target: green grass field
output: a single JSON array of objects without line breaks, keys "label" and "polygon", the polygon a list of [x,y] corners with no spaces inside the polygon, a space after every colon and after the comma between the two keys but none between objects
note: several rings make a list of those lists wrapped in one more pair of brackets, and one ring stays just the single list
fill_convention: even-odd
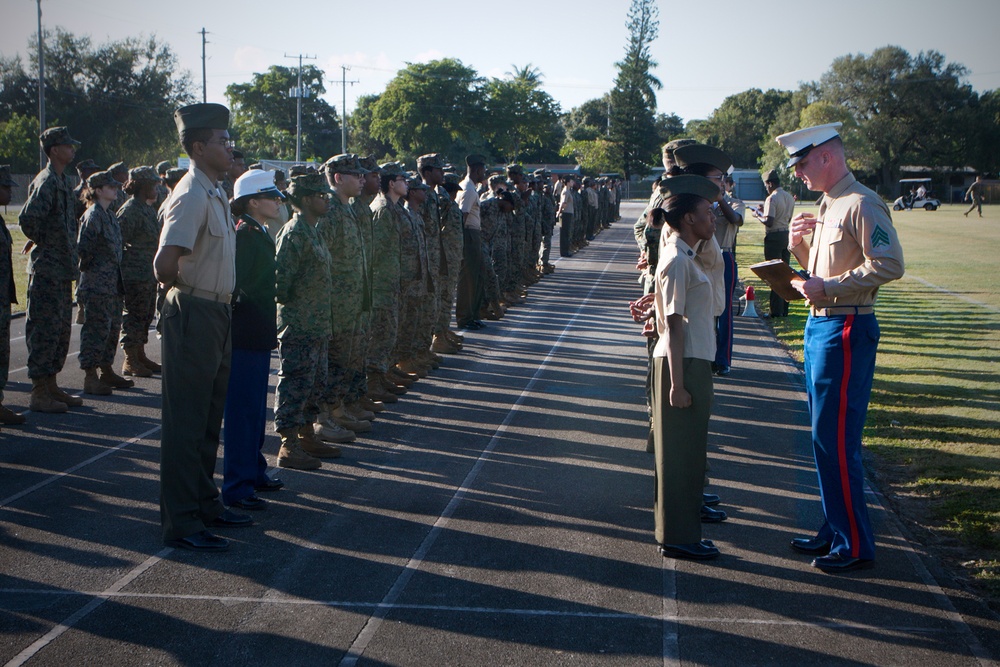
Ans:
[{"label": "green grass field", "polygon": [[[921,210],[894,212],[892,217],[905,253],[906,277],[880,289],[877,310],[882,333],[873,392],[865,434],[870,471],[906,522],[952,565],[961,568],[993,598],[994,603],[1000,602],[1000,362],[997,352],[1000,329],[1000,274],[996,271],[1000,241],[992,234],[1000,228],[1000,207],[985,207],[983,219],[962,217],[963,206],[946,206],[934,213]],[[757,309],[766,313],[768,289],[746,267],[763,259],[764,228],[751,217],[739,234],[737,252],[741,280],[758,288]],[[803,302],[795,302],[788,319],[770,324],[797,360],[802,361],[802,336],[806,313]]]}]

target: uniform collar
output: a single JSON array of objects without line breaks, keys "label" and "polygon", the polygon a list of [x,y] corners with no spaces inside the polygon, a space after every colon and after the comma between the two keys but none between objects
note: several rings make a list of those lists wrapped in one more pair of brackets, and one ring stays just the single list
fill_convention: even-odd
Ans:
[{"label": "uniform collar", "polygon": [[840,197],[850,187],[857,182],[852,172],[847,172],[849,173],[836,184],[831,189],[827,194],[829,197],[834,198]]}]

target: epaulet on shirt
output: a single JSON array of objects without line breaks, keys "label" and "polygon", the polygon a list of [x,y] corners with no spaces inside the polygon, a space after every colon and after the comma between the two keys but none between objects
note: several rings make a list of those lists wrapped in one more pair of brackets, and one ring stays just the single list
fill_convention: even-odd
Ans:
[{"label": "epaulet on shirt", "polygon": [[245,221],[240,220],[237,225],[236,228],[237,231],[242,231],[246,229],[256,230],[257,231],[261,231],[257,225],[251,225]]}]

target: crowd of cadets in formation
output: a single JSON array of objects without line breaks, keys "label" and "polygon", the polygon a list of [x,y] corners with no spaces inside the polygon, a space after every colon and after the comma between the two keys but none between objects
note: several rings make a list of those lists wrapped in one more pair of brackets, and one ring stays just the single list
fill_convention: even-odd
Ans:
[{"label": "crowd of cadets in formation", "polygon": [[[362,345],[369,353],[355,377],[342,378],[346,391],[316,416],[314,452],[325,458],[339,456],[339,449],[322,442],[345,443],[370,430],[374,416],[442,362],[441,354],[456,354],[463,348],[463,337],[451,328],[459,279],[463,269],[463,213],[456,199],[468,174],[464,164],[461,173],[435,153],[420,157],[417,171],[404,172],[402,163],[376,164],[374,159],[349,154],[333,157],[321,166],[295,165],[288,174],[274,170],[274,184],[283,194],[293,182],[325,177],[333,200],[337,199],[337,166],[354,160],[362,172],[361,192],[350,198],[350,206],[364,226],[360,242],[374,245],[355,254],[369,258],[353,264],[357,271],[369,273],[362,280],[332,281],[332,301],[359,297],[346,291],[354,288],[395,291],[397,339],[391,350],[383,350],[390,363],[372,357],[383,342],[375,319]],[[110,395],[113,390],[135,386],[126,376],[151,377],[161,367],[146,354],[145,345],[165,291],[153,278],[152,267],[168,197],[187,170],[166,163],[129,169],[122,161],[104,169],[88,159],[75,165],[80,181],[73,193],[78,247],[77,281],[78,323],[82,323],[80,355],[85,394]],[[476,329],[487,326],[481,320],[500,320],[509,307],[526,302],[528,287],[556,269],[549,260],[554,227],[561,222],[557,251],[564,257],[573,255],[620,216],[621,184],[617,179],[557,175],[542,168],[526,174],[520,164],[485,170],[486,177],[473,181],[480,198],[482,269],[471,302],[482,305],[457,328]],[[386,175],[398,172],[406,178],[405,194],[398,200],[400,264],[411,261],[427,278],[417,304],[410,301],[405,275],[388,279],[377,274],[380,238],[372,233],[380,199],[384,207]],[[32,386],[31,412],[60,412],[83,402],[53,385],[57,369]],[[120,246],[99,259],[103,273],[86,277],[92,234]],[[247,170],[264,169],[260,164],[247,165],[243,155],[235,150],[233,166],[221,186],[232,201],[235,183]],[[279,230],[298,213],[288,198],[280,205],[278,218],[265,223],[271,238],[280,241]],[[286,467],[315,468],[319,462],[306,451],[280,462]],[[23,424],[25,417],[0,405],[0,423]],[[97,284],[102,300],[84,301],[84,283]],[[118,345],[125,350],[121,376],[112,366]],[[28,253],[34,244],[29,240],[21,252]],[[344,276],[343,265],[333,271]],[[95,321],[87,327],[87,314]]]}]

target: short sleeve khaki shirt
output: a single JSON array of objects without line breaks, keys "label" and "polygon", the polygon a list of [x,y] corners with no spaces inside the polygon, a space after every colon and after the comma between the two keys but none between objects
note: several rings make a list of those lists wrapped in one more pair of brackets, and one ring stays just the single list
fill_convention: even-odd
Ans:
[{"label": "short sleeve khaki shirt", "polygon": [[701,268],[694,250],[675,234],[670,234],[662,246],[656,274],[654,296],[657,330],[660,337],[654,349],[654,357],[666,357],[668,345],[666,333],[666,320],[669,315],[680,314],[684,319],[684,357],[714,361],[716,350],[716,341],[713,310],[714,298],[712,281]]}]

